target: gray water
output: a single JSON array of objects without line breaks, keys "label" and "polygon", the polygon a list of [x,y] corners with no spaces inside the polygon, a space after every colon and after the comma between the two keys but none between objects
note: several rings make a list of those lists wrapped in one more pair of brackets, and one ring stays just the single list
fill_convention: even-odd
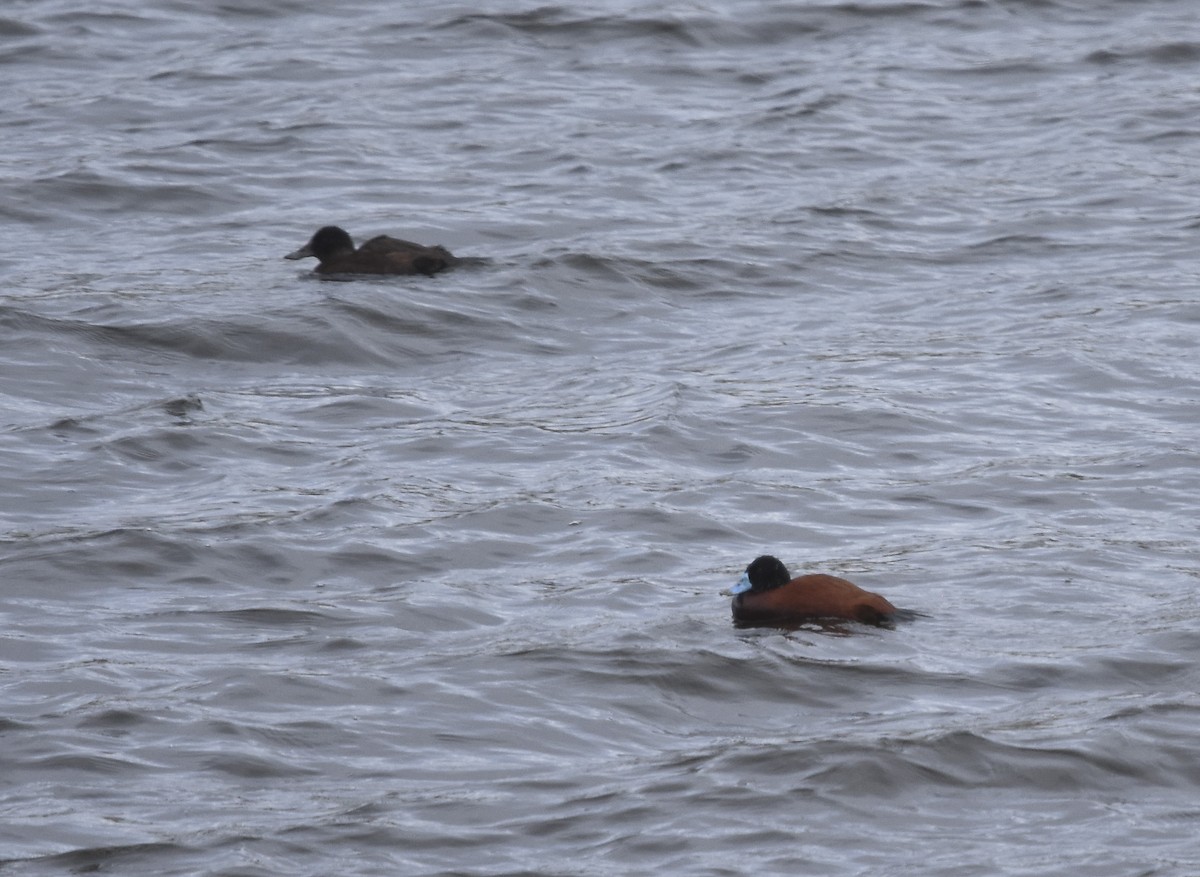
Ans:
[{"label": "gray water", "polygon": [[[928,2],[475,4],[247,0],[236,3],[11,0],[0,14],[0,228],[0,527],[0,872],[11,874],[218,875],[1195,875],[1200,873],[1200,631],[1197,624],[1199,436],[1200,21],[1186,0],[932,0]],[[926,617],[882,629],[853,625],[737,630],[721,591],[765,551],[801,571],[839,573]],[[445,245],[469,263],[438,276],[323,282],[282,257],[327,223]]]}]

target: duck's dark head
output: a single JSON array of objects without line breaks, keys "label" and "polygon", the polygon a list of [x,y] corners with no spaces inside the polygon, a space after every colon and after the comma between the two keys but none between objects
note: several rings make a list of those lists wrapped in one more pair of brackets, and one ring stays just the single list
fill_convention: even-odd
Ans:
[{"label": "duck's dark head", "polygon": [[354,245],[352,239],[346,231],[336,226],[327,226],[317,230],[307,244],[295,251],[286,255],[285,259],[296,260],[308,257],[315,257],[320,261],[324,261],[336,255],[348,252],[354,252]]},{"label": "duck's dark head", "polygon": [[784,564],[773,556],[765,555],[757,558],[749,564],[742,577],[731,589],[731,593],[735,595],[747,592],[760,592],[780,587],[791,581],[790,573]]}]

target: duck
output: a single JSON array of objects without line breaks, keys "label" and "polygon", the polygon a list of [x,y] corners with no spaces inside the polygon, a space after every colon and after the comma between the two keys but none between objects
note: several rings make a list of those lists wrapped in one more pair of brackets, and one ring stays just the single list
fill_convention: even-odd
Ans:
[{"label": "duck", "polygon": [[733,621],[741,625],[760,625],[820,618],[856,621],[877,626],[895,620],[898,610],[881,595],[865,590],[845,579],[827,574],[808,574],[793,578],[785,565],[776,557],[764,554],[751,562],[738,582],[731,588]]},{"label": "duck", "polygon": [[319,263],[314,270],[316,274],[331,275],[367,274],[374,275],[399,275],[422,274],[430,276],[449,267],[455,260],[451,253],[440,245],[428,246],[384,235],[373,237],[356,249],[352,239],[346,231],[336,226],[325,226],[316,231],[306,245],[283,257],[290,260],[297,260],[309,257],[316,257]]}]

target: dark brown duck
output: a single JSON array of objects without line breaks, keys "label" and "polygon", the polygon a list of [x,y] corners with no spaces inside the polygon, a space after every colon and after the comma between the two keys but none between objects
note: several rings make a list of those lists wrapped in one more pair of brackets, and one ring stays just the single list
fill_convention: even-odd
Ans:
[{"label": "dark brown duck", "polygon": [[399,275],[421,274],[432,275],[448,268],[456,259],[441,245],[427,246],[383,235],[371,238],[356,249],[349,234],[338,226],[327,226],[318,230],[305,246],[283,257],[292,261],[308,257],[317,257],[318,263],[314,271],[319,274],[340,275],[344,274]]}]

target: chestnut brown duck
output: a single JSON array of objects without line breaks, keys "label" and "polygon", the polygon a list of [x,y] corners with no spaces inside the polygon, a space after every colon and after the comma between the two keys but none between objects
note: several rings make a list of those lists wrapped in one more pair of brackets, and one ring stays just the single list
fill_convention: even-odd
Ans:
[{"label": "chestnut brown duck", "polygon": [[325,275],[401,275],[422,274],[431,276],[451,266],[456,258],[441,245],[428,246],[384,235],[373,237],[356,249],[350,235],[338,226],[327,226],[318,230],[305,246],[283,257],[292,260],[314,257],[319,261],[314,273]]},{"label": "chestnut brown duck", "polygon": [[818,573],[793,577],[784,564],[773,556],[765,555],[757,558],[747,567],[740,581],[730,589],[734,622],[745,626],[768,625],[814,619],[839,619],[877,625],[886,624],[898,618],[910,619],[921,614],[905,610],[899,610],[881,595],[867,591],[840,577]]}]

